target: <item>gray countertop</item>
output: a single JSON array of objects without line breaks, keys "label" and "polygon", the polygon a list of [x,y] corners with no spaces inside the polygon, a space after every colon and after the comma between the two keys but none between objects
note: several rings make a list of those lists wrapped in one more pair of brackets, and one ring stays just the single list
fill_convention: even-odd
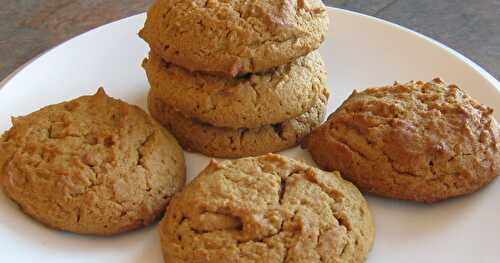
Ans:
[{"label": "gray countertop", "polygon": [[[377,17],[399,24],[431,37],[458,51],[483,67],[495,77],[500,80],[500,0],[324,0],[327,5],[347,9]],[[14,70],[40,53],[74,36],[106,23],[145,11],[153,0],[0,0],[0,79],[4,78]]]}]

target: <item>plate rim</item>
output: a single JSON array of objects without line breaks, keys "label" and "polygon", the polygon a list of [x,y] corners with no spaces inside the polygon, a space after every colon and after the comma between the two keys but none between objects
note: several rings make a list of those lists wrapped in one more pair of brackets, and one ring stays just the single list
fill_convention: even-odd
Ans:
[{"label": "plate rim", "polygon": [[[500,82],[488,72],[479,65],[453,49],[437,41],[418,32],[388,21],[368,15],[363,14],[356,12],[338,8],[327,7],[328,13],[359,17],[367,21],[379,24],[385,27],[392,27],[391,30],[394,29],[406,34],[411,32],[411,35],[423,40],[426,43],[432,44],[434,48],[438,48],[445,51],[446,55],[450,55],[454,58],[457,58],[461,63],[465,63],[469,69],[471,69],[478,73],[480,77],[489,83],[489,85],[493,86],[496,93],[500,95]],[[127,17],[99,26],[88,31],[75,36],[52,47],[40,53],[17,68],[0,81],[0,93],[5,86],[9,85],[10,81],[15,79],[25,69],[30,67],[37,60],[49,54],[59,47],[66,44],[72,40],[76,40],[81,37],[85,38],[87,34],[100,30],[109,25],[116,23],[131,23],[128,19],[132,20],[144,18],[145,13],[140,13],[138,14]],[[490,91],[492,89],[488,86],[482,89]],[[372,256],[373,258],[373,252],[371,252]]]}]

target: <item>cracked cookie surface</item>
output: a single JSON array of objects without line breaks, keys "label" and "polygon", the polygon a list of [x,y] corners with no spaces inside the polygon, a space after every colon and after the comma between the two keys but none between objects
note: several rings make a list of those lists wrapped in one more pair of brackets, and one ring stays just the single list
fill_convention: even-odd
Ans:
[{"label": "cracked cookie surface", "polygon": [[173,198],[161,223],[159,228],[165,262],[268,262],[327,262],[350,263],[363,262],[372,246],[374,240],[375,230],[370,211],[364,198],[354,185],[342,179],[338,172],[326,172],[280,155],[269,154],[263,156],[246,158],[218,163],[213,161],[189,184]]},{"label": "cracked cookie surface", "polygon": [[266,71],[278,66],[289,63],[297,58],[317,49],[324,40],[328,25],[328,15],[325,5],[319,0],[280,0],[276,1],[206,0],[185,1],[181,0],[157,0],[148,11],[147,17],[144,27],[139,34],[150,46],[155,51],[165,60],[193,71],[199,71],[232,77],[247,73]]},{"label": "cracked cookie surface", "polygon": [[202,122],[218,127],[239,128],[254,128],[269,124],[281,122],[298,116],[309,110],[315,102],[315,98],[326,86],[326,71],[322,60],[318,52],[313,52],[289,64],[281,66],[270,73],[252,74],[234,79],[226,79],[199,73],[191,73],[179,67],[165,62],[152,51],[148,59],[144,60],[143,65],[146,71],[151,88],[156,90],[154,95],[179,111]]},{"label": "cracked cookie surface", "polygon": [[148,107],[151,115],[171,131],[186,150],[199,152],[212,157],[218,157],[231,158],[249,156],[254,156],[286,149],[296,145],[315,128],[319,126],[324,119],[327,102],[329,94],[326,88],[323,88],[321,92],[316,96],[315,103],[309,110],[298,117],[274,124],[251,129],[247,128],[234,129],[217,127],[196,121],[185,116],[171,107],[165,102],[165,98],[156,94],[157,89],[151,89],[148,98]]},{"label": "cracked cookie surface", "polygon": [[185,184],[185,163],[182,150],[172,135],[142,110],[137,107],[109,97],[100,89],[95,95],[82,97],[66,102],[45,107],[26,116],[13,118],[13,127],[4,133],[0,140],[0,182],[5,193],[20,206],[24,212],[48,226],[77,233],[109,235],[131,230],[151,223],[161,216],[172,195]]},{"label": "cracked cookie surface", "polygon": [[316,130],[305,140],[304,144],[318,165],[327,170],[339,170],[343,176],[358,186],[361,190],[388,197],[426,202],[432,202],[476,191],[490,182],[500,174],[500,146],[499,127],[493,116],[493,110],[477,102],[455,85],[448,85],[438,78],[426,83],[418,81],[378,88],[371,88],[359,93],[355,91],[328,119],[326,123]]}]

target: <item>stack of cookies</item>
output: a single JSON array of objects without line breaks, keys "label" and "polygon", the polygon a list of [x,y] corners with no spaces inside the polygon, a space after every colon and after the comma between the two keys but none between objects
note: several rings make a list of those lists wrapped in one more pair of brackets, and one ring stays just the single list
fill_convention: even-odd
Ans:
[{"label": "stack of cookies", "polygon": [[149,109],[153,117],[170,129],[185,149],[217,157],[236,157],[256,155],[282,150],[296,145],[323,121],[329,93],[326,84],[326,73],[322,59],[316,50],[324,39],[328,25],[328,16],[321,0],[301,1],[187,1],[157,0],[150,9],[144,27],[139,34],[149,45],[151,49],[149,56],[143,63],[151,87],[148,100]]}]

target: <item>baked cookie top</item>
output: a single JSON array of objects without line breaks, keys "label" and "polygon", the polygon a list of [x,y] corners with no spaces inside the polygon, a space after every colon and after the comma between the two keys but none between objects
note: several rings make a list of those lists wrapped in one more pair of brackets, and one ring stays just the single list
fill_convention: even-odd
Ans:
[{"label": "baked cookie top", "polygon": [[36,219],[52,227],[79,233],[106,235],[118,233],[140,227],[151,223],[162,214],[171,196],[183,186],[185,181],[185,163],[182,150],[172,135],[144,112],[137,107],[109,97],[105,94],[102,88],[95,95],[81,97],[70,101],[48,106],[23,117],[12,118],[13,127],[2,135],[0,142],[0,182],[5,193],[20,206],[22,210]]},{"label": "baked cookie top", "polygon": [[139,35],[165,60],[193,71],[200,71],[232,77],[246,73],[265,71],[283,64],[289,63],[295,59],[317,49],[324,39],[328,25],[328,15],[325,7],[321,0],[287,0],[269,1],[259,0],[255,1],[227,0],[196,0],[192,1],[176,0],[157,0],[149,9],[146,22]]},{"label": "baked cookie top", "polygon": [[355,92],[331,115],[326,123],[312,133],[306,140],[304,144],[320,167],[329,170],[339,170],[342,175],[354,183],[362,190],[393,198],[432,202],[476,191],[500,174],[500,146],[499,127],[493,116],[493,110],[479,103],[455,85],[448,85],[438,78],[426,83],[420,81],[377,88],[371,88],[361,92]]},{"label": "baked cookie top", "polygon": [[372,246],[375,232],[371,214],[365,200],[356,187],[341,178],[338,172],[325,172],[302,163],[279,155],[270,154],[262,156],[246,158],[230,161],[217,162],[213,161],[181,192],[175,196],[160,224],[160,233],[165,262],[314,262],[328,259],[333,262],[363,262]]},{"label": "baked cookie top", "polygon": [[315,104],[306,112],[295,118],[289,119],[279,123],[266,125],[256,128],[241,128],[237,129],[216,127],[205,123],[198,122],[185,116],[164,102],[165,97],[156,96],[157,89],[151,89],[148,98],[148,108],[152,116],[170,130],[186,150],[199,152],[208,156],[227,158],[233,158],[259,155],[283,150],[287,148],[295,146],[301,142],[303,138],[322,123],[324,119],[328,97],[328,92],[325,87],[322,93],[318,94]]},{"label": "baked cookie top", "polygon": [[281,66],[272,72],[259,74],[252,74],[234,79],[227,79],[199,73],[191,73],[177,66],[164,62],[156,53],[150,53],[149,59],[144,60],[143,65],[145,69],[152,89],[156,90],[155,94],[164,101],[177,110],[199,121],[220,127],[239,128],[254,128],[269,124],[278,123],[298,116],[309,110],[313,105],[318,94],[326,88],[326,73],[322,59],[317,51],[288,64]]}]

